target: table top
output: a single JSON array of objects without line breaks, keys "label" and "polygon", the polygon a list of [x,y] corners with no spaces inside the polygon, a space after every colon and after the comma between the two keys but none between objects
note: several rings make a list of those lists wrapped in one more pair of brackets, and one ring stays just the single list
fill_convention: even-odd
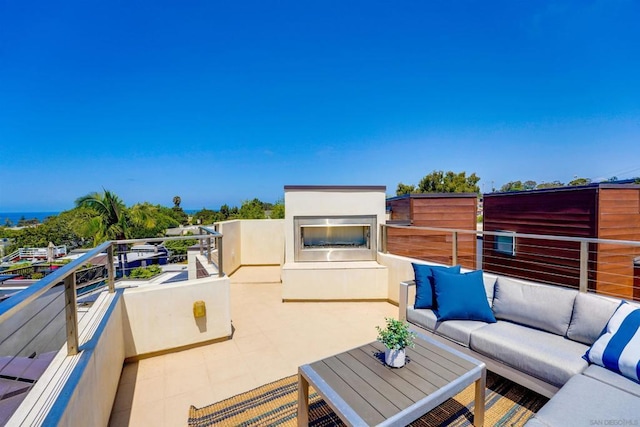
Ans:
[{"label": "table top", "polygon": [[427,337],[419,336],[415,341],[415,348],[407,348],[407,364],[401,368],[391,368],[384,363],[384,345],[377,341],[301,367],[299,371],[342,419],[353,425],[406,425],[455,395],[481,377],[485,369],[485,364]]}]

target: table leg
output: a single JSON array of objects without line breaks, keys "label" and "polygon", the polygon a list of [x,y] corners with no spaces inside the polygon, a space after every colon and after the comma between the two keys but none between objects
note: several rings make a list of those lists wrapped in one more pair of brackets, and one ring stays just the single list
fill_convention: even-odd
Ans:
[{"label": "table leg", "polygon": [[484,425],[485,405],[486,381],[486,367],[482,369],[481,377],[475,382],[475,393],[474,416],[474,420],[473,425],[477,427],[481,427]]},{"label": "table leg", "polygon": [[299,370],[298,375],[298,403],[297,418],[298,426],[308,426],[309,420],[309,383]]}]

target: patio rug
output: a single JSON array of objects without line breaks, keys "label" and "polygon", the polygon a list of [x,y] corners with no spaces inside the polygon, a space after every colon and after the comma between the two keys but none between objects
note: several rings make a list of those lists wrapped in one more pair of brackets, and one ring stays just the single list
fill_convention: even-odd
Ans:
[{"label": "patio rug", "polygon": [[[295,426],[297,422],[297,375],[293,375],[236,396],[199,409],[192,405],[189,411],[188,425],[192,427],[216,426]],[[486,401],[485,426],[521,426],[546,403],[548,399],[495,374],[488,372]],[[472,426],[472,413],[474,398],[474,386],[472,385],[410,425],[415,426]],[[310,426],[340,426],[344,425],[317,393],[310,386],[309,393],[309,416]]]}]

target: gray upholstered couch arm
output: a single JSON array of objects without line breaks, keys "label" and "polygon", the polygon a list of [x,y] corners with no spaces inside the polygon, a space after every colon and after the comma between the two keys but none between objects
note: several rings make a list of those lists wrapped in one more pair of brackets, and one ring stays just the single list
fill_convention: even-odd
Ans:
[{"label": "gray upholstered couch arm", "polygon": [[407,315],[407,308],[409,305],[409,288],[416,285],[415,280],[410,280],[408,281],[400,282],[399,295],[399,314],[398,318],[402,321],[406,321]]}]

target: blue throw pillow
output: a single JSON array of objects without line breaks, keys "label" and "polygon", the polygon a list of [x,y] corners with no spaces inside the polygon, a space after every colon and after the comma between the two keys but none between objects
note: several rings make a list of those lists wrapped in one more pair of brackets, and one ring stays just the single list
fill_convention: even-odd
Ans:
[{"label": "blue throw pillow", "polygon": [[586,353],[585,357],[589,363],[593,363],[620,374],[640,384],[640,332],[640,308],[635,307],[628,303],[623,301],[608,322],[602,334],[594,343]]},{"label": "blue throw pillow", "polygon": [[432,285],[433,271],[446,271],[452,274],[460,274],[460,264],[452,267],[440,266],[412,263],[416,284],[416,292],[414,308],[419,309],[427,309],[435,307],[433,296],[433,289]]},{"label": "blue throw pillow", "polygon": [[484,285],[482,269],[468,273],[456,275],[441,271],[434,271],[434,293],[437,304],[437,308],[436,315],[439,322],[449,320],[470,320],[483,321],[489,323],[495,323],[496,319],[489,305]]}]

